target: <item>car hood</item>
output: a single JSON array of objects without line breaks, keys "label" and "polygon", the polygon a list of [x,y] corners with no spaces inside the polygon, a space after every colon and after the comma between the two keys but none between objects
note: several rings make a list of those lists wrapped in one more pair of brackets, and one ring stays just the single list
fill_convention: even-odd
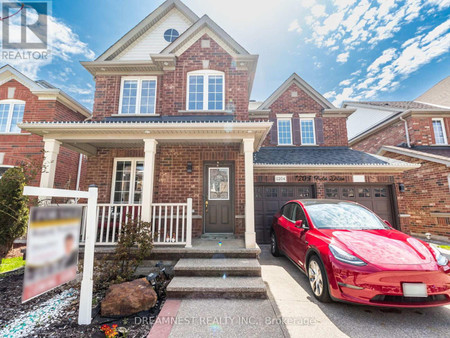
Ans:
[{"label": "car hood", "polygon": [[327,230],[328,234],[331,238],[331,243],[338,241],[359,257],[369,263],[377,265],[417,265],[430,263],[434,258],[429,250],[422,242],[403,233],[395,230]]}]

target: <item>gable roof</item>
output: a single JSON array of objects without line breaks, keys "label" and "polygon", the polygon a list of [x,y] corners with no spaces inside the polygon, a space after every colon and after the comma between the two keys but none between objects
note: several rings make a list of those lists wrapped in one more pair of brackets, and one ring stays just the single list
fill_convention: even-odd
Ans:
[{"label": "gable roof", "polygon": [[399,154],[411,157],[425,160],[446,165],[448,167],[450,167],[450,157],[439,155],[429,153],[408,148],[393,146],[384,146],[379,150],[378,154],[381,155],[385,154],[386,152],[390,152]]},{"label": "gable roof", "polygon": [[176,51],[180,49],[180,47],[187,43],[193,36],[204,28],[208,28],[214,33],[222,40],[232,49],[235,54],[240,54],[249,55],[248,51],[244,48],[238,43],[227,33],[219,26],[205,14],[204,16],[203,16],[190,27],[178,38],[166,47],[160,54],[167,54],[176,53]]},{"label": "gable roof", "polygon": [[430,104],[436,106],[446,108],[450,108],[450,76],[448,76],[436,84],[431,88],[414,100],[416,101]]},{"label": "gable roof", "polygon": [[401,111],[409,109],[432,109],[436,107],[428,104],[415,101],[344,101],[342,105],[343,107],[352,106],[356,106],[363,105],[369,107],[384,109],[388,110]]},{"label": "gable roof", "polygon": [[324,108],[327,109],[337,109],[330,102],[312,87],[298,75],[294,73],[264,101],[258,109],[259,110],[265,110],[270,108],[271,104],[277,100],[292,84],[296,85],[310,96]]},{"label": "gable roof", "polygon": [[34,81],[8,64],[0,68],[0,86],[11,80],[15,80],[17,81],[26,87],[41,100],[55,100],[60,102],[69,108],[87,117],[91,117],[91,111],[85,107],[69,95],[60,89],[57,88],[43,80]]},{"label": "gable roof", "polygon": [[199,17],[191,10],[179,0],[167,0],[140,22],[109,48],[94,61],[109,61],[113,59],[122,52],[153,26],[162,18],[174,8],[178,9],[185,16],[193,23],[199,20]]}]

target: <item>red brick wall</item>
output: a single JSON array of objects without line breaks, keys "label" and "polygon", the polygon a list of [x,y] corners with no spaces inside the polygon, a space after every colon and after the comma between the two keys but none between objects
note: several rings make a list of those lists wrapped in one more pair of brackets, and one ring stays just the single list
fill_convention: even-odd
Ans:
[{"label": "red brick wall", "polygon": [[[16,80],[12,80],[0,86],[0,100],[13,99],[25,101],[25,107],[23,121],[31,122],[34,121],[80,121],[86,118],[82,115],[73,111],[61,103],[53,100],[39,100],[37,96],[33,95],[29,89]],[[42,137],[23,132],[19,135],[0,134],[0,153],[5,153],[3,165],[18,165],[23,162],[32,162],[41,165],[43,158],[43,145]],[[58,157],[57,168],[55,178],[55,187],[60,188],[67,188],[74,189],[76,185],[76,181],[78,165],[78,154],[63,147],[62,146]],[[8,99],[8,88],[15,88],[14,97]],[[39,185],[40,179],[40,173],[34,181],[32,185]]]},{"label": "red brick wall", "polygon": [[[372,153],[377,153],[382,146],[396,146],[403,143],[406,143],[405,129],[403,121],[398,121],[352,145],[352,149],[360,150]],[[434,131],[432,125],[432,117],[409,116],[406,120],[408,124],[408,129],[411,145],[434,145],[435,143]],[[446,129],[447,137],[449,140],[450,128],[450,118],[444,118],[444,124]]]},{"label": "red brick wall", "polygon": [[356,150],[365,151],[371,153],[377,153],[380,148],[385,145],[392,145],[396,146],[402,143],[406,143],[404,121],[399,121],[395,123],[388,126],[382,130],[367,137],[361,141],[352,145],[351,147]]},{"label": "red brick wall", "polygon": [[448,181],[448,177],[450,170],[446,165],[435,163],[398,154],[390,153],[386,153],[385,156],[411,163],[421,164],[420,168],[405,171],[401,180],[405,185],[406,191],[398,194],[398,200],[405,214],[411,215],[408,221],[411,232],[423,234],[427,232],[437,235],[444,236],[450,239],[450,224],[446,223],[446,219],[438,219],[429,213],[450,213],[450,190]]},{"label": "red brick wall", "polygon": [[[209,60],[209,69],[221,71],[225,73],[225,105],[232,101],[235,107],[235,115],[237,120],[248,120],[248,71],[237,70],[232,57],[210,37],[206,34],[186,50],[183,54],[178,57],[175,71],[165,71],[163,76],[158,76],[158,84],[156,110],[156,114],[167,115],[182,115],[179,110],[186,110],[186,95],[187,73],[191,71],[200,70],[204,69],[202,61]],[[94,120],[100,120],[105,117],[110,116],[119,112],[121,76],[106,76],[100,75],[96,77],[96,89],[94,105]],[[210,39],[210,48],[201,48],[201,39]]]},{"label": "red brick wall", "polygon": [[[245,202],[244,159],[239,145],[221,146],[165,145],[158,145],[156,157],[154,196],[154,203],[180,203],[186,201],[188,197],[193,198],[194,219],[193,224],[193,234],[198,237],[202,234],[203,225],[201,217],[203,213],[203,163],[211,161],[223,161],[234,162],[235,168],[235,215],[240,216],[244,215]],[[87,166],[86,185],[95,184],[99,187],[99,203],[109,203],[114,165],[114,157],[144,157],[143,148],[132,149],[99,149],[96,157],[89,157]],[[239,236],[243,235],[245,231],[244,218],[235,218],[235,233]],[[187,173],[186,169],[188,161],[193,163],[193,173]]]},{"label": "red brick wall", "polygon": [[[323,107],[309,95],[293,83],[279,98],[272,103],[270,107],[269,120],[275,121],[271,131],[264,142],[264,146],[277,146],[277,127],[276,114],[293,114],[292,125],[292,130],[293,134],[299,134],[300,132],[298,119],[302,117],[302,114],[315,114],[316,130],[316,140],[318,137],[319,129],[322,129],[323,137],[323,142],[315,142],[321,146],[348,146],[346,121],[346,117],[323,117],[322,113]],[[296,146],[300,145],[300,137],[294,135],[293,145]],[[292,92],[297,92],[297,96],[292,98]],[[322,128],[317,124],[322,123]],[[296,136],[299,142],[295,142]]]}]

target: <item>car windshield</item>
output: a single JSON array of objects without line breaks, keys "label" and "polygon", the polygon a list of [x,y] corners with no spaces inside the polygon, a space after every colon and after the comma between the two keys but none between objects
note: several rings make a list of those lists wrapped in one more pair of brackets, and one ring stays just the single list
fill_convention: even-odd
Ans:
[{"label": "car windshield", "polygon": [[305,205],[306,210],[311,218],[316,228],[327,229],[338,229],[359,230],[382,229],[389,229],[389,227],[383,222],[371,211],[356,204],[344,202],[338,203],[325,203],[313,203]]}]

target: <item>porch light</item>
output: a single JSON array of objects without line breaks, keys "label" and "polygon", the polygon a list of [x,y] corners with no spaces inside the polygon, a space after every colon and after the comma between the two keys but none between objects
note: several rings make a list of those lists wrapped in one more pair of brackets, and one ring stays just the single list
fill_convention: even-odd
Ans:
[{"label": "porch light", "polygon": [[400,183],[398,184],[399,188],[400,193],[401,192],[405,192],[405,185],[402,183]]},{"label": "porch light", "polygon": [[193,169],[193,167],[192,162],[188,162],[187,165],[187,173],[192,173]]}]

